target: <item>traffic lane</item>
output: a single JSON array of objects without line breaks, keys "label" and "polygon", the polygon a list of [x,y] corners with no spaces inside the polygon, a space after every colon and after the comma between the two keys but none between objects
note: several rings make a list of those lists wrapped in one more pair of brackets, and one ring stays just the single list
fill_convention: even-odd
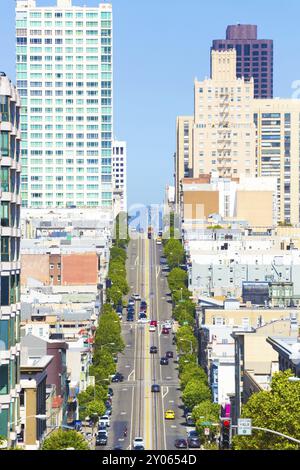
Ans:
[{"label": "traffic lane", "polygon": [[[134,386],[135,385],[124,381],[123,383],[119,383],[114,387],[113,410],[110,426],[108,429],[108,444],[106,448],[112,449],[117,446],[121,446],[125,450],[129,447],[130,443],[130,423],[131,419],[132,397]],[[127,429],[127,436],[124,436],[125,426]]]}]

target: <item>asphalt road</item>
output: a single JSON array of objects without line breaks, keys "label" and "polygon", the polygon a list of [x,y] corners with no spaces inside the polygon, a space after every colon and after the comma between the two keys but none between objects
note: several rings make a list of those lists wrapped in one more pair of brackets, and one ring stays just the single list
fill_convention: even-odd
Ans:
[{"label": "asphalt road", "polygon": [[[127,269],[130,288],[130,294],[139,293],[148,303],[147,315],[148,319],[157,320],[158,326],[155,332],[149,332],[149,324],[141,324],[137,322],[140,302],[136,302],[136,317],[134,322],[127,322],[125,308],[123,313],[122,332],[126,346],[124,353],[119,355],[117,370],[124,374],[124,382],[111,385],[114,391],[113,402],[113,411],[109,431],[108,445],[102,449],[113,449],[117,446],[121,446],[123,450],[132,448],[133,438],[138,437],[144,438],[146,450],[170,450],[175,449],[174,442],[176,438],[185,438],[187,429],[184,420],[179,386],[177,365],[176,348],[172,343],[173,333],[166,335],[161,335],[162,325],[165,320],[171,319],[172,307],[167,281],[167,272],[163,271],[162,256],[162,245],[156,245],[155,240],[139,239],[130,241],[128,249]],[[170,359],[168,365],[160,365],[160,359],[168,351],[173,351],[174,359]],[[175,420],[165,420],[164,412],[168,409],[172,409],[175,413]],[[151,393],[151,384],[158,384],[161,388],[160,393]],[[153,344],[158,347],[158,354],[150,354],[150,348]],[[127,436],[124,436],[124,427],[128,428]]]}]

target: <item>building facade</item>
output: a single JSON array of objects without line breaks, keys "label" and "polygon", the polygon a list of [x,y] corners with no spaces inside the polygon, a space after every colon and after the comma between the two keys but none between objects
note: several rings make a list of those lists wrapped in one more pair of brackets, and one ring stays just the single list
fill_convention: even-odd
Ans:
[{"label": "building facade", "polygon": [[237,78],[247,78],[254,77],[254,98],[273,98],[273,40],[261,39],[257,38],[257,25],[244,25],[240,24],[228,26],[226,32],[226,39],[217,39],[213,41],[212,50],[224,51],[225,50],[235,49],[237,53],[236,62],[236,74]]},{"label": "building facade", "polygon": [[17,87],[22,100],[23,110],[21,116],[22,144],[22,203],[24,207],[44,208],[49,207],[112,207],[112,136],[113,116],[112,5],[102,3],[98,8],[73,6],[71,0],[57,0],[57,6],[39,7],[36,0],[18,0],[16,10]]},{"label": "building facade", "polygon": [[193,139],[193,177],[197,178],[200,174],[208,174],[214,171],[218,171],[220,177],[255,176],[256,131],[252,112],[254,89],[253,79],[236,78],[236,54],[235,50],[221,52],[211,51],[212,77],[203,81],[195,80],[194,126]]},{"label": "building facade", "polygon": [[178,116],[176,122],[176,151],[174,157],[174,166],[175,172],[174,176],[175,180],[175,203],[179,204],[180,182],[183,178],[187,178],[193,176],[193,140],[194,118],[193,116]]},{"label": "building facade", "polygon": [[118,212],[127,212],[127,143],[124,141],[113,141],[113,182],[114,198],[119,206],[118,208]]},{"label": "building facade", "polygon": [[20,99],[16,89],[5,74],[0,73],[0,107],[1,152],[0,156],[1,174],[1,188],[0,192],[1,206],[1,300],[0,321],[0,435],[6,436],[9,446],[15,445],[19,428],[20,356],[20,241],[21,237],[20,220],[20,176],[21,172],[20,153]]},{"label": "building facade", "polygon": [[253,108],[254,114],[254,121],[257,128],[257,174],[260,176],[273,176],[277,178],[278,207],[278,220],[284,223],[299,224],[300,220],[299,201],[300,201],[299,172],[300,142],[300,100],[292,99],[275,99],[273,100],[254,100]]}]

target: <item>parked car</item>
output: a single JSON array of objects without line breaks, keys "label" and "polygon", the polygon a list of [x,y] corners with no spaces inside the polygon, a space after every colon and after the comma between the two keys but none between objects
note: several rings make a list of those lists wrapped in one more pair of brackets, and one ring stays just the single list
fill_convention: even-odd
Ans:
[{"label": "parked car", "polygon": [[182,438],[183,439],[179,438],[181,439],[176,439],[174,443],[174,446],[179,449],[186,449],[188,446],[187,440]]},{"label": "parked car", "polygon": [[174,356],[173,352],[171,351],[167,351],[166,353],[166,357],[169,358],[173,358]]},{"label": "parked car", "polygon": [[134,320],[134,315],[127,315],[127,321],[129,322],[133,322]]},{"label": "parked car", "polygon": [[96,437],[96,446],[102,445],[106,445],[107,443],[108,436],[106,431],[99,431]]},{"label": "parked car", "polygon": [[188,440],[187,438],[189,448],[200,448],[200,441],[199,436],[197,432],[198,431],[190,431],[188,434]]},{"label": "parked car", "polygon": [[195,422],[194,419],[193,419],[191,414],[190,413],[186,415],[186,422],[187,426],[195,426]]},{"label": "parked car", "polygon": [[110,386],[108,389],[108,396],[112,397],[114,394],[113,390]]},{"label": "parked car", "polygon": [[167,357],[161,357],[160,361],[160,365],[168,365],[169,362]]},{"label": "parked car", "polygon": [[112,382],[123,382],[124,380],[124,375],[118,372],[112,377],[111,381],[112,379]]},{"label": "parked car", "polygon": [[144,301],[142,300],[140,304],[140,308],[141,310],[145,310],[146,312],[147,308],[147,304],[146,301]]},{"label": "parked car", "polygon": [[129,299],[128,302],[128,306],[134,306],[135,305],[135,301],[133,299]]},{"label": "parked car", "polygon": [[150,353],[152,354],[156,354],[158,352],[158,348],[155,346],[151,346],[150,349]]},{"label": "parked car", "polygon": [[100,426],[101,424],[105,424],[108,428],[110,425],[110,420],[109,416],[104,415],[99,418],[99,422]]},{"label": "parked car", "polygon": [[160,385],[156,384],[153,384],[151,387],[151,392],[155,393],[159,393],[160,391]]},{"label": "parked car", "polygon": [[164,321],[163,328],[172,329],[172,322],[169,320],[168,319],[165,323]]}]

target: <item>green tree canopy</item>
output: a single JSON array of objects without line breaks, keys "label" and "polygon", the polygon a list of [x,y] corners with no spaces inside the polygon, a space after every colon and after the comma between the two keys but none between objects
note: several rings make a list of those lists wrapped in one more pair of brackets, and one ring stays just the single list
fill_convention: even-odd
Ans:
[{"label": "green tree canopy", "polygon": [[181,326],[176,335],[176,340],[177,346],[179,353],[187,354],[191,352],[191,351],[196,352],[197,348],[197,340],[194,335],[193,333],[193,329],[189,326]]},{"label": "green tree canopy", "polygon": [[89,446],[87,442],[82,435],[78,432],[71,430],[67,430],[59,429],[52,432],[49,437],[46,438],[42,446],[42,450],[64,450],[68,448],[73,448],[76,450],[89,450]]},{"label": "green tree canopy", "polygon": [[194,407],[199,404],[203,401],[211,400],[211,392],[207,385],[201,380],[197,379],[193,379],[188,382],[185,388],[182,395],[184,404],[189,408],[193,410]]},{"label": "green tree canopy", "polygon": [[208,385],[208,381],[207,376],[204,370],[199,366],[195,363],[191,364],[187,364],[183,371],[180,375],[181,389],[185,389],[186,385],[193,379],[196,379],[203,382],[204,384]]},{"label": "green tree canopy", "polygon": [[187,368],[191,365],[196,364],[197,357],[196,354],[192,354],[188,353],[180,356],[178,361],[179,369],[179,375],[181,375],[185,370]]},{"label": "green tree canopy", "polygon": [[[213,426],[213,424],[219,423],[220,409],[220,405],[216,403],[212,403],[210,400],[205,400],[195,406],[192,412],[192,417],[196,424],[196,428],[202,442],[204,442],[210,439],[215,437],[219,432],[220,428],[217,426]],[[205,436],[204,431],[205,426],[206,427],[210,428],[210,436]],[[200,424],[203,422],[210,422],[210,425],[206,424],[204,425]]]},{"label": "green tree canopy", "polygon": [[96,349],[96,350],[93,357],[93,364],[96,366],[105,367],[107,370],[107,374],[110,375],[114,374],[116,371],[116,365],[114,361],[113,356],[109,349],[107,348],[111,348],[115,347],[112,344],[111,346]]},{"label": "green tree canopy", "polygon": [[172,296],[174,303],[180,305],[180,304],[190,300],[190,298],[192,295],[192,293],[188,290],[189,289],[185,287],[182,289],[176,290],[172,292]]},{"label": "green tree canopy", "polygon": [[127,254],[125,249],[115,246],[113,246],[110,250],[110,259],[113,260],[120,260],[124,265],[125,263],[127,258]]},{"label": "green tree canopy", "polygon": [[[288,379],[294,375],[291,370],[275,373],[272,379],[270,391],[263,391],[253,394],[242,408],[242,418],[252,418],[252,426],[267,428],[282,433],[300,440],[300,382],[290,382]],[[279,436],[262,431],[254,430],[252,436],[237,436],[233,438],[233,443],[234,449],[243,450],[287,450],[300,449],[300,445]]]},{"label": "green tree canopy", "polygon": [[182,289],[186,287],[188,277],[186,271],[185,271],[180,268],[175,268],[169,273],[168,278],[168,283],[169,287],[172,292],[178,290],[182,288]]},{"label": "green tree canopy", "polygon": [[88,416],[93,419],[94,416],[95,418],[95,422],[97,417],[102,416],[105,412],[105,406],[103,402],[102,401],[94,400],[87,404],[86,411],[86,416]]}]

